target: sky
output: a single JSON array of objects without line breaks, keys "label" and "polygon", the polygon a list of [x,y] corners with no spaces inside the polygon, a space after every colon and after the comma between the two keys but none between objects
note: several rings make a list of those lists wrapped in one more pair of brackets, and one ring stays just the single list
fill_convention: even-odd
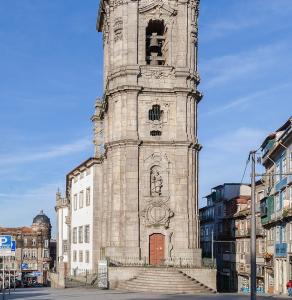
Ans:
[{"label": "sky", "polygon": [[[93,154],[91,117],[94,110],[95,99],[103,94],[102,86],[103,76],[102,38],[95,28],[99,0],[1,0],[0,13],[0,191],[0,226],[8,227],[30,225],[34,217],[42,208],[55,226],[55,194],[58,188],[64,191],[66,174]],[[203,147],[200,154],[200,205],[204,204],[203,196],[209,193],[212,187],[225,182],[240,182],[249,151],[258,148],[266,135],[276,129],[290,117],[292,110],[292,37],[292,0],[201,0],[199,26],[199,66],[201,81],[199,89],[205,96],[199,105],[199,141]],[[249,170],[243,181],[249,182]]]}]

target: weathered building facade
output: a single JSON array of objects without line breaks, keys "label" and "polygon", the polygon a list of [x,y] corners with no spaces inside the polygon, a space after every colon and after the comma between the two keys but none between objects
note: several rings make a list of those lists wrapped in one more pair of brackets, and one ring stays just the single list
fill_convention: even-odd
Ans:
[{"label": "weathered building facade", "polygon": [[[196,90],[200,79],[197,70],[197,35],[198,1],[113,1],[103,0],[100,5],[97,29],[104,34],[104,97],[101,103],[97,103],[96,113],[93,118],[96,128],[96,155],[103,158],[101,169],[104,178],[100,180],[98,210],[100,222],[98,235],[100,239],[98,243],[105,256],[118,258],[129,257],[138,260],[145,258],[151,264],[171,263],[180,258],[184,258],[194,265],[200,265],[198,202],[198,153],[200,149],[197,138],[197,107],[202,95]],[[100,144],[104,144],[104,151],[100,152]],[[101,127],[103,131],[102,139],[100,133]]]},{"label": "weathered building facade", "polygon": [[261,202],[261,221],[266,233],[266,244],[267,246],[265,258],[266,258],[265,275],[266,291],[270,293],[280,294],[287,293],[286,285],[288,280],[292,278],[292,118],[289,118],[279,129],[269,135],[264,141],[262,145],[262,162],[265,169],[265,187],[264,196]]},{"label": "weathered building facade", "polygon": [[[163,269],[165,276],[180,276],[179,269],[216,290],[216,271],[202,268],[199,238],[198,191],[198,158],[201,147],[197,137],[197,116],[198,104],[202,96],[198,91],[199,77],[197,69],[197,49],[199,0],[185,1],[124,1],[102,0],[100,4],[97,28],[103,34],[104,56],[104,95],[102,99],[97,99],[93,117],[95,154],[93,158],[82,164],[67,175],[65,198],[57,194],[58,236],[57,240],[64,245],[69,241],[66,256],[62,252],[65,247],[58,246],[58,258],[66,258],[67,268],[74,276],[76,268],[88,269],[77,255],[87,247],[78,237],[85,232],[80,227],[85,225],[81,221],[84,209],[79,207],[80,199],[80,190],[77,184],[89,161],[94,162],[93,175],[90,187],[92,191],[92,206],[86,222],[93,220],[90,224],[92,249],[91,268],[96,271],[98,260],[106,258],[110,264],[110,283],[113,288],[121,281],[126,281],[148,271],[143,266],[173,266],[173,273],[169,275],[170,269]],[[164,288],[179,291],[185,287],[178,285]],[[66,222],[69,230],[65,232],[62,223]],[[146,287],[144,281],[141,290],[151,287]]]},{"label": "weathered building facade", "polygon": [[30,227],[6,228],[0,227],[0,235],[11,235],[16,242],[16,251],[15,256],[8,259],[7,257],[4,262],[6,281],[10,272],[13,277],[15,273],[19,280],[25,281],[29,278],[33,278],[40,283],[47,284],[49,271],[54,265],[50,252],[51,226],[50,219],[41,211],[33,220],[32,226]]},{"label": "weathered building facade", "polygon": [[[241,231],[235,216],[240,213],[241,210],[247,208],[251,193],[250,185],[238,183],[225,183],[213,188],[211,194],[206,196],[207,204],[205,207],[200,208],[201,238],[202,258],[212,258],[216,261],[217,275],[217,287],[219,291],[238,291],[238,270],[239,258],[237,255],[237,238],[240,238]],[[248,247],[247,242],[244,247]]]}]

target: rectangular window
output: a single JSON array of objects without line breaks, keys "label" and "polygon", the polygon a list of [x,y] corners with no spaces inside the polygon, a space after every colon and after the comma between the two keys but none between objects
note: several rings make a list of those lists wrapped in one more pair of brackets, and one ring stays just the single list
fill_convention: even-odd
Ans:
[{"label": "rectangular window", "polygon": [[287,172],[287,164],[286,157],[284,157],[282,161],[282,175],[283,173],[282,177],[283,177],[287,176],[285,175]]},{"label": "rectangular window", "polygon": [[75,249],[73,252],[73,262],[76,262],[77,260],[77,252]]},{"label": "rectangular window", "polygon": [[83,262],[83,252],[81,249],[79,252],[79,262]]},{"label": "rectangular window", "polygon": [[76,244],[77,242],[77,227],[74,227],[73,230],[73,243]]},{"label": "rectangular window", "polygon": [[79,226],[78,233],[78,239],[79,243],[83,243],[83,226]]},{"label": "rectangular window", "polygon": [[36,246],[36,239],[34,237],[32,240],[32,246]]},{"label": "rectangular window", "polygon": [[32,258],[35,259],[36,259],[36,251],[34,249],[32,252]]},{"label": "rectangular window", "polygon": [[82,190],[79,194],[79,208],[83,208],[84,194],[84,193]]},{"label": "rectangular window", "polygon": [[276,176],[275,174],[276,181],[277,183],[280,179],[280,165],[279,161],[276,165]]},{"label": "rectangular window", "polygon": [[74,204],[74,208],[75,212],[77,209],[77,194],[74,195],[74,201],[73,199]]},{"label": "rectangular window", "polygon": [[44,250],[44,258],[49,258],[49,250]]},{"label": "rectangular window", "polygon": [[280,204],[280,199],[279,194],[276,194],[275,197],[275,210],[278,211],[279,211],[281,207]]},{"label": "rectangular window", "polygon": [[286,242],[286,226],[285,225],[281,227],[281,235],[282,239],[281,242]]},{"label": "rectangular window", "polygon": [[282,193],[282,201],[284,202],[286,199],[286,190],[283,190]]},{"label": "rectangular window", "polygon": [[280,228],[278,225],[276,228],[276,242],[280,242]]},{"label": "rectangular window", "polygon": [[47,248],[49,247],[49,240],[45,240],[44,243],[44,247]]},{"label": "rectangular window", "polygon": [[86,206],[89,206],[90,204],[90,190],[89,186],[86,190]]},{"label": "rectangular window", "polygon": [[68,241],[67,240],[63,240],[63,250],[64,254],[67,254],[68,250]]},{"label": "rectangular window", "polygon": [[24,246],[27,246],[27,238],[24,238],[23,242]]},{"label": "rectangular window", "polygon": [[88,249],[85,253],[85,262],[88,263],[89,263],[89,253]]},{"label": "rectangular window", "polygon": [[86,225],[85,228],[85,232],[84,241],[85,243],[89,243],[90,241],[90,225]]}]

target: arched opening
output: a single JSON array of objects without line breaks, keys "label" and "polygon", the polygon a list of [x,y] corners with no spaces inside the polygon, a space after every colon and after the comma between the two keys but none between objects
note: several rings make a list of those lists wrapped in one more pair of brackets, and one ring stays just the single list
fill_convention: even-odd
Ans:
[{"label": "arched opening", "polygon": [[164,65],[166,64],[167,48],[166,37],[167,29],[164,24],[164,20],[150,20],[146,29],[146,63],[152,65]]},{"label": "arched opening", "polygon": [[156,121],[154,120],[160,121],[160,120],[162,116],[163,112],[160,108],[160,105],[156,104],[152,106],[152,109],[150,109],[148,114],[149,116],[149,120],[152,121]]}]

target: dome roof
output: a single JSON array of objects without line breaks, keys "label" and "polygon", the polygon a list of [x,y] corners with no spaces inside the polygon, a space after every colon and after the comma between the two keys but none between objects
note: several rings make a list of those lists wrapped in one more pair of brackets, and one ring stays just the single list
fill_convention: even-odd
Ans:
[{"label": "dome roof", "polygon": [[38,224],[51,225],[49,217],[43,213],[43,211],[42,209],[38,215],[34,217],[33,222],[33,224]]}]

